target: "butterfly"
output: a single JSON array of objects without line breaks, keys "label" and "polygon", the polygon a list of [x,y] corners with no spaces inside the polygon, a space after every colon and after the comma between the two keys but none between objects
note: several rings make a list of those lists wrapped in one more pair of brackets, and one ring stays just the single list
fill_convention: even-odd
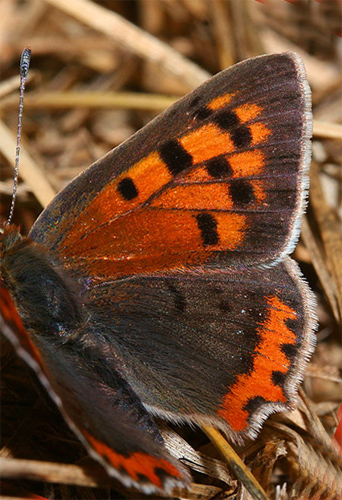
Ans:
[{"label": "butterfly", "polygon": [[20,235],[19,229],[11,224],[3,225],[0,246],[0,267],[2,280],[1,327],[23,358],[34,368],[68,423],[91,454],[115,478],[146,493],[170,492],[173,487],[189,485],[190,472],[166,450],[154,416],[174,422],[213,426],[235,441],[256,437],[265,419],[272,413],[294,408],[297,390],[314,347],[315,299],[294,261],[289,256],[299,237],[300,221],[306,203],[312,125],[310,92],[301,58],[293,52],[256,57],[226,69],[183,98],[118,147],[100,159],[63,189],[37,219],[27,238]]}]

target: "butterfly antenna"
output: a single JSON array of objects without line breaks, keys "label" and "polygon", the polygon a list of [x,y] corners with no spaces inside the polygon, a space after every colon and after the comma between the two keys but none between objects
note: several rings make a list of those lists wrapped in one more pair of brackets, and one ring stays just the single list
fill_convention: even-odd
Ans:
[{"label": "butterfly antenna", "polygon": [[10,224],[13,216],[17,190],[18,183],[19,167],[20,144],[21,142],[22,120],[23,112],[23,104],[25,88],[29,67],[31,55],[31,51],[29,48],[25,48],[21,54],[20,65],[20,84],[19,107],[17,131],[16,153],[15,157],[14,178],[13,190],[11,204],[9,214],[7,221],[7,225]]}]

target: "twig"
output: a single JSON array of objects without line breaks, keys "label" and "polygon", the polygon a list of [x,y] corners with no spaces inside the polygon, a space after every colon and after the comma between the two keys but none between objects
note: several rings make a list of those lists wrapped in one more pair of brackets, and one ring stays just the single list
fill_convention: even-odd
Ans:
[{"label": "twig", "polygon": [[[70,109],[74,108],[103,109],[115,108],[118,109],[132,109],[156,111],[162,111],[177,100],[177,96],[167,96],[156,94],[125,92],[112,92],[94,91],[88,92],[67,91],[63,92],[48,92],[30,93],[25,96],[25,108],[41,109],[60,109],[65,108]],[[1,108],[4,109],[11,107],[17,106],[17,98],[12,96],[1,101]]]},{"label": "twig", "polygon": [[[123,489],[118,482],[107,475],[105,471],[100,465],[94,464],[80,467],[76,465],[47,462],[32,460],[5,458],[0,458],[0,463],[1,479],[26,479],[51,483],[64,484],[88,487],[112,487],[119,491]],[[190,490],[175,488],[173,496],[180,497],[189,500],[199,500],[202,498],[211,498],[220,493],[221,489],[217,487],[209,485],[192,484]]]},{"label": "twig", "polygon": [[314,122],[314,126],[313,133],[315,137],[319,137],[333,139],[341,139],[342,141],[342,124],[340,124],[322,121],[316,120]]}]

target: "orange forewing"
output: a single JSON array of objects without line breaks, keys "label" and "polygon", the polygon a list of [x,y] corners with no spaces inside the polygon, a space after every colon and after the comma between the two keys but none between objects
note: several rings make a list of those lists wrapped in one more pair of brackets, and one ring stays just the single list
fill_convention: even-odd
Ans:
[{"label": "orange forewing", "polygon": [[[189,265],[195,265],[204,261],[209,258],[213,250],[233,250],[239,246],[244,239],[245,217],[240,214],[218,213],[216,217],[218,230],[220,234],[220,241],[206,250],[203,244],[196,219],[196,213],[192,211],[157,210],[149,208],[128,214],[123,218],[94,231],[76,243],[78,252],[82,253],[82,258],[77,257],[77,265],[81,268],[89,269],[91,273],[99,278],[114,277],[136,274]],[[68,259],[67,265],[72,267],[75,247],[65,247],[64,254]]]},{"label": "orange forewing", "polygon": [[[128,171],[123,173],[105,187],[78,217],[76,227],[66,235],[61,245],[64,256],[72,260],[73,255],[81,256],[87,266],[91,265],[92,274],[100,277],[117,276],[199,264],[208,260],[212,252],[237,250],[242,246],[248,225],[246,215],[235,212],[228,179],[219,183],[208,174],[204,164],[220,156],[226,157],[231,166],[233,179],[243,176],[254,176],[262,172],[265,165],[263,152],[258,149],[238,153],[230,133],[221,130],[212,122],[189,131],[177,139],[180,146],[191,158],[191,166],[175,179],[158,151],[154,151],[134,164]],[[218,235],[217,243],[209,245],[204,242],[196,211],[215,212],[215,229]],[[235,111],[242,123],[247,123],[262,113],[262,107],[251,104],[246,104],[238,107]],[[261,121],[250,124],[253,144],[262,143],[271,132]],[[119,188],[128,177],[133,183],[137,193],[132,199],[124,199]],[[255,196],[255,206],[261,205],[265,197],[262,185],[258,180],[250,180]],[[224,96],[207,104],[212,109],[221,109],[231,101],[231,96]],[[97,221],[105,221],[101,226]]]}]

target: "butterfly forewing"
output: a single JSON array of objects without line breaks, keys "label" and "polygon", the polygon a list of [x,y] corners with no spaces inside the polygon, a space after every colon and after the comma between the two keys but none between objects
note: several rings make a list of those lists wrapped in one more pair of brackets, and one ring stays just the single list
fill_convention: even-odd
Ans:
[{"label": "butterfly forewing", "polygon": [[[34,239],[48,244],[51,249],[66,258],[70,267],[98,278],[116,277],[213,262],[228,263],[234,267],[278,260],[292,249],[297,236],[307,181],[306,174],[310,133],[309,93],[300,59],[291,53],[257,58],[237,65],[221,73],[177,103],[128,141],[110,153],[76,180],[58,196],[37,222],[31,233]],[[74,200],[74,191],[83,192],[83,197]],[[98,191],[93,190],[94,178],[102,188]],[[39,231],[42,224],[55,230]]]}]

